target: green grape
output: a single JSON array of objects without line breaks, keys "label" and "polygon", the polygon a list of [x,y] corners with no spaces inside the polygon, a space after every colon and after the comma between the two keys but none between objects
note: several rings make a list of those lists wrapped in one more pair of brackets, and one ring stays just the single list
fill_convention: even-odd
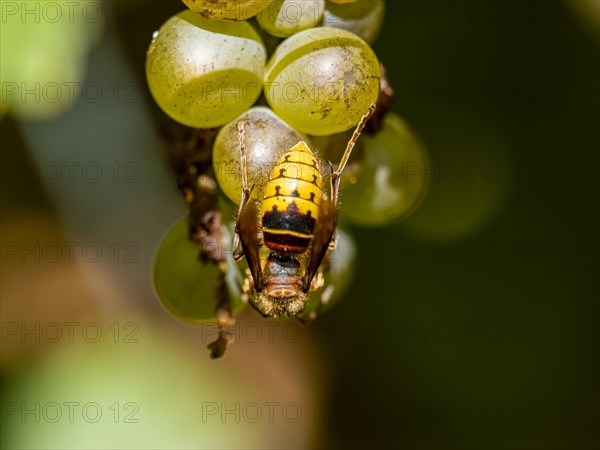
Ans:
[{"label": "green grape", "polygon": [[379,63],[374,53],[366,43],[355,35],[347,31],[334,28],[313,28],[296,34],[284,41],[275,52],[268,63],[265,75],[265,97],[277,115],[301,132],[319,136],[329,135],[342,132],[354,127],[368,110],[371,103],[375,103],[378,99],[381,74]]},{"label": "green grape", "polygon": [[288,37],[298,32],[315,26],[319,24],[323,17],[325,6],[325,0],[275,0],[269,7],[265,9],[256,17],[259,24],[264,30],[273,35],[279,37]]},{"label": "green grape", "polygon": [[188,10],[170,18],[154,36],[147,53],[146,72],[150,90],[156,102],[173,119],[187,126],[199,128],[209,128],[225,125],[253,105],[260,95],[266,57],[266,51],[259,35],[248,22],[224,22],[208,20]]},{"label": "green grape", "polygon": [[185,5],[193,11],[209,19],[223,21],[242,21],[257,15],[263,9],[269,5],[274,0],[182,0]]},{"label": "green grape", "polygon": [[361,139],[364,143],[365,153],[361,171],[356,184],[347,185],[341,192],[340,216],[353,224],[365,226],[383,226],[403,218],[411,212],[423,197],[427,184],[423,172],[427,162],[427,157],[424,147],[418,138],[400,117],[390,112],[384,120],[382,129],[374,136],[363,135]]},{"label": "green grape", "polygon": [[[331,163],[335,168],[338,165],[350,139],[355,131],[352,129],[345,132],[328,136],[310,136],[314,149],[318,152],[319,158],[326,163]],[[350,183],[355,184],[362,167],[362,162],[364,155],[364,143],[361,137],[356,143],[350,158],[342,174],[340,183],[342,187]]]},{"label": "green grape", "polygon": [[338,227],[336,231],[337,237],[337,246],[324,261],[321,266],[324,270],[324,277],[325,281],[324,285],[320,290],[309,293],[309,302],[302,316],[307,316],[318,307],[322,300],[327,299],[320,311],[322,313],[328,310],[341,300],[349,287],[354,276],[357,250],[354,240],[348,232]]},{"label": "green grape", "polygon": [[[220,272],[216,265],[210,263],[204,264],[197,258],[201,245],[189,239],[187,219],[180,219],[168,232],[162,241],[155,257],[153,270],[154,284],[159,297],[163,304],[173,315],[187,322],[198,323],[215,320],[218,294],[217,288]],[[231,255],[231,237],[227,229],[227,265],[226,286],[233,303],[234,311],[242,306],[240,285],[239,280],[243,279],[244,265],[240,263],[236,264]]]},{"label": "green grape", "polygon": [[384,20],[385,10],[385,4],[384,0],[359,0],[353,3],[339,4],[328,1],[324,15],[323,26],[344,29],[357,35],[370,44],[374,42],[379,34]]},{"label": "green grape", "polygon": [[240,145],[239,132],[237,126],[238,121],[246,122],[245,132],[248,181],[250,187],[254,186],[255,191],[262,189],[272,166],[282,154],[300,141],[308,141],[306,137],[300,134],[279,118],[268,107],[254,107],[226,126],[222,128],[216,138],[213,149],[213,169],[222,192],[230,199],[238,205],[241,197],[241,182]]}]

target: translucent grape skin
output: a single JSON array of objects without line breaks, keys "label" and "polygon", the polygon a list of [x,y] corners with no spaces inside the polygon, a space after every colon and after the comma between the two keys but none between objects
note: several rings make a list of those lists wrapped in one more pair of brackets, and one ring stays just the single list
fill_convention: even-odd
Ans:
[{"label": "translucent grape skin", "polygon": [[355,225],[371,227],[389,225],[405,217],[414,210],[423,197],[427,186],[423,171],[427,164],[427,154],[421,141],[399,116],[391,112],[384,118],[382,129],[374,136],[362,135],[365,152],[361,170],[356,184],[350,184],[340,191],[340,214],[342,219]]},{"label": "translucent grape skin", "polygon": [[182,0],[184,4],[194,12],[212,20],[227,21],[242,21],[257,15],[260,11],[268,6],[274,0]]},{"label": "translucent grape skin", "polygon": [[249,186],[254,186],[254,190],[260,190],[268,178],[269,172],[272,166],[283,153],[302,140],[308,142],[307,138],[299,133],[279,118],[268,107],[253,107],[219,131],[213,147],[213,168],[219,185],[224,194],[237,205],[241,197],[240,143],[237,122],[242,121],[246,122],[246,151]]},{"label": "translucent grape skin", "polygon": [[[331,163],[335,168],[339,163],[346,147],[353,134],[354,129],[347,130],[349,131],[328,136],[309,136],[315,150],[322,161],[326,163]],[[362,136],[356,143],[354,147],[350,158],[342,174],[340,185],[342,188],[348,184],[355,183],[360,173],[364,156],[364,144]]]},{"label": "translucent grape skin", "polygon": [[323,274],[325,282],[323,287],[317,291],[313,292],[309,292],[309,301],[306,308],[301,314],[301,318],[313,319],[311,312],[316,311],[323,300],[323,304],[318,313],[321,314],[325,312],[342,300],[343,296],[347,291],[354,277],[357,251],[355,242],[350,233],[346,231],[341,227],[337,227],[336,231],[337,239],[336,249],[330,252],[323,262],[321,266],[324,270]]},{"label": "translucent grape skin", "polygon": [[225,125],[252,106],[260,95],[266,58],[266,51],[259,34],[248,22],[228,22],[208,20],[191,11],[186,10],[170,18],[154,36],[147,53],[146,72],[149,88],[156,102],[166,114],[182,124],[197,128],[210,128]]},{"label": "translucent grape skin", "polygon": [[360,0],[350,3],[340,4],[327,1],[323,22],[323,26],[344,29],[357,35],[370,44],[374,42],[378,36],[384,21],[385,9],[385,4],[384,0]]},{"label": "translucent grape skin", "polygon": [[[167,233],[163,239],[155,255],[153,271],[154,286],[161,301],[168,311],[180,319],[192,323],[201,323],[215,320],[218,295],[217,288],[220,272],[218,266],[214,264],[205,264],[199,261],[198,256],[200,247],[198,243],[189,239],[189,224],[185,218],[177,222]],[[231,236],[227,232],[227,240],[224,244],[227,250],[227,266],[228,270],[225,280],[226,287],[232,301],[233,312],[243,306],[239,281],[244,275],[244,265],[233,261],[231,249]]]},{"label": "translucent grape skin", "polygon": [[280,37],[288,37],[300,31],[311,28],[319,24],[322,20],[325,8],[325,0],[275,0],[272,4],[260,12],[257,16],[257,20],[262,29],[275,36]]},{"label": "translucent grape skin", "polygon": [[300,132],[320,136],[340,133],[354,127],[368,110],[371,103],[375,103],[378,99],[381,74],[379,62],[373,51],[362,39],[347,31],[339,29],[319,27],[300,32],[290,37],[280,45],[268,62],[265,75],[265,96],[269,104],[276,114]]}]

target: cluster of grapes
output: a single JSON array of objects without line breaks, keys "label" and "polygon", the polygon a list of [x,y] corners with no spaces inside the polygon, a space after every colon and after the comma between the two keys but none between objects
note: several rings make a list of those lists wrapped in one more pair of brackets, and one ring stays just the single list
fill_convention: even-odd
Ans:
[{"label": "cluster of grapes", "polygon": [[[373,103],[378,105],[377,113],[366,129],[368,134],[359,141],[342,179],[341,222],[364,226],[383,226],[398,220],[415,208],[425,190],[425,182],[417,173],[425,163],[426,156],[419,140],[401,118],[388,110],[393,92],[387,82],[385,71],[370,46],[379,33],[384,18],[385,0],[183,0],[188,9],[170,18],[154,35],[147,54],[147,81],[155,101],[168,116],[184,127],[170,142],[184,143],[183,150],[171,150],[181,189],[190,204],[190,216],[172,229],[161,244],[155,263],[155,284],[160,297],[170,311],[184,320],[198,323],[215,318],[215,304],[205,299],[216,298],[218,323],[225,324],[241,303],[244,267],[233,263],[230,245],[236,206],[240,201],[242,187],[238,122],[245,122],[246,152],[249,184],[258,193],[263,188],[271,168],[281,155],[300,141],[306,141],[324,161],[338,162],[355,126]],[[338,250],[324,261],[326,282],[336,286],[333,298],[339,298],[350,277],[355,250],[351,235],[338,229]],[[215,263],[199,267],[197,242],[201,243],[201,260]],[[308,314],[323,294],[317,293],[308,308]]]}]

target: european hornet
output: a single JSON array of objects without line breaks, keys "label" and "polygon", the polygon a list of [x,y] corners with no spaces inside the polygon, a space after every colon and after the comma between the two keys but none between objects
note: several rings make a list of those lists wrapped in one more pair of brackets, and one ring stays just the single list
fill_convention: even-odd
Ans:
[{"label": "european hornet", "polygon": [[[265,317],[296,317],[304,311],[308,301],[308,292],[322,289],[324,282],[322,263],[329,249],[334,249],[336,244],[335,235],[340,178],[361,133],[377,107],[373,104],[362,118],[348,143],[336,171],[329,163],[330,175],[326,174],[324,167],[305,141],[301,141],[284,153],[276,162],[262,191],[253,197],[253,187],[248,186],[248,181],[245,145],[245,122],[238,122],[237,127],[239,133],[242,177],[242,195],[235,229],[234,258],[237,263],[245,256],[249,267],[249,274],[244,281],[243,292],[249,303]],[[328,178],[330,183],[329,196],[324,187],[324,182]]]}]

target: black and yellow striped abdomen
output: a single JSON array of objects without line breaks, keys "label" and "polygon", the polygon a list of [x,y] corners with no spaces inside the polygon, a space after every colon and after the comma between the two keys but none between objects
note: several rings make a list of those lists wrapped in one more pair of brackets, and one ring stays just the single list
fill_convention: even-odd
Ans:
[{"label": "black and yellow striped abdomen", "polygon": [[322,181],[319,163],[305,142],[299,142],[281,157],[272,170],[269,180],[265,186],[262,208],[263,213],[262,222],[264,244],[270,249],[284,252],[301,253],[305,251],[312,237],[314,228],[318,218],[322,195]]}]

